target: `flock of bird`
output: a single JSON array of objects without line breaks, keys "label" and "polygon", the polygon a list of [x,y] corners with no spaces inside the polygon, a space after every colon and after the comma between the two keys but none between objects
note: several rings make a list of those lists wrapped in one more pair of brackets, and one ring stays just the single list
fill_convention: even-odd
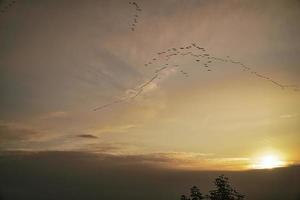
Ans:
[{"label": "flock of bird", "polygon": [[94,111],[100,110],[109,106],[120,103],[129,101],[134,99],[140,95],[144,92],[145,88],[158,79],[162,76],[164,71],[172,68],[174,69],[185,77],[189,77],[189,73],[184,70],[185,65],[183,64],[179,65],[178,63],[175,64],[171,62],[172,60],[177,61],[175,58],[189,57],[195,62],[196,66],[202,67],[206,72],[211,72],[214,70],[212,68],[214,63],[219,62],[232,64],[240,68],[241,70],[246,72],[259,78],[270,82],[281,89],[285,89],[289,88],[295,90],[293,91],[298,91],[298,87],[295,85],[288,85],[282,84],[268,76],[263,75],[258,72],[254,70],[250,67],[239,61],[234,60],[227,56],[224,58],[212,56],[204,47],[201,47],[195,43],[191,43],[191,44],[178,47],[169,48],[165,50],[157,52],[157,56],[154,57],[144,64],[145,67],[154,67],[153,75],[146,81],[139,86],[135,88],[133,88],[129,94],[126,94],[116,100],[98,107],[94,108]]},{"label": "flock of bird", "polygon": [[[239,61],[234,60],[227,56],[224,58],[212,56],[209,54],[205,48],[195,44],[196,43],[192,43],[192,44],[184,46],[177,48],[170,48],[164,51],[158,52],[157,53],[158,57],[153,58],[148,62],[144,64],[147,67],[153,65],[155,61],[162,60],[166,60],[166,61],[170,60],[170,58],[174,57],[183,56],[187,56],[194,57],[194,61],[200,64],[198,65],[201,66],[205,68],[208,72],[212,71],[211,66],[214,62],[228,63],[233,64],[239,67],[241,70],[246,71],[251,74],[261,79],[268,81],[282,89],[290,88],[296,91],[298,91],[298,87],[295,85],[288,85],[282,84],[277,81],[276,81],[270,77],[263,75],[256,71],[255,71],[250,67]],[[169,65],[169,63],[166,63],[167,66],[162,67],[155,71],[155,73],[159,72],[173,66]],[[187,73],[182,70],[179,71],[186,76],[189,74]],[[201,60],[203,60],[204,64],[200,63]],[[175,65],[176,68],[179,65]]]},{"label": "flock of bird", "polygon": [[[176,59],[172,58],[184,57],[188,57],[192,59],[197,65],[195,66],[203,67],[204,70],[208,72],[213,72],[212,65],[217,62],[233,64],[249,74],[257,77],[257,78],[265,80],[282,89],[286,89],[289,88],[298,91],[298,86],[294,85],[286,85],[274,80],[273,78],[261,74],[250,67],[239,61],[231,59],[228,55],[225,58],[213,56],[203,47],[200,46],[195,43],[190,44],[178,47],[174,47],[163,50],[156,53],[157,55],[144,64],[145,67],[154,67],[153,75],[146,81],[135,88],[131,89],[130,92],[121,97],[116,100],[106,104],[100,106],[93,109],[95,111],[120,103],[132,100],[141,95],[148,86],[152,83],[158,79],[160,79],[164,72],[164,71],[172,68],[174,69],[185,77],[189,77],[189,73],[184,70],[184,65],[175,64],[169,61],[174,60],[176,63]],[[135,2],[128,2],[135,7],[136,12],[141,11],[139,5]],[[132,25],[131,30],[134,31],[136,26],[137,20],[135,17]],[[138,17],[138,15],[136,14],[133,16]]]},{"label": "flock of bird", "polygon": [[11,6],[14,6],[12,5],[16,3],[16,1],[14,0],[9,2],[6,4],[2,6],[4,7],[1,6],[0,10],[0,14],[4,14]]},{"label": "flock of bird", "polygon": [[132,6],[134,10],[132,23],[131,23],[129,27],[132,30],[130,31],[135,31],[136,28],[138,23],[139,16],[139,12],[143,11],[142,10],[136,2],[129,2],[130,3],[128,4]]},{"label": "flock of bird", "polygon": [[[157,57],[154,57],[144,64],[145,67],[154,67],[153,75],[146,81],[135,88],[131,89],[130,92],[121,97],[116,100],[104,105],[95,108],[94,111],[99,110],[112,105],[135,99],[137,97],[143,93],[145,89],[152,83],[161,77],[165,71],[172,68],[186,78],[190,76],[188,72],[184,70],[184,65],[178,63],[170,62],[173,60],[176,62],[176,58],[188,57],[192,59],[196,64],[195,66],[202,67],[205,71],[209,72],[213,72],[212,66],[215,62],[228,63],[232,64],[238,67],[242,70],[261,79],[268,81],[282,89],[286,89],[289,88],[298,91],[298,87],[295,85],[286,85],[274,80],[271,77],[263,75],[241,62],[231,59],[228,55],[226,58],[216,57],[209,54],[205,48],[200,46],[195,43],[189,44],[178,47],[174,47],[163,50],[156,53]],[[133,7],[134,11],[133,16],[133,20],[130,26],[131,31],[135,31],[138,23],[139,14],[142,10],[137,2],[133,1],[128,4]],[[12,0],[3,6],[0,10],[1,14],[5,13],[16,1]]]}]

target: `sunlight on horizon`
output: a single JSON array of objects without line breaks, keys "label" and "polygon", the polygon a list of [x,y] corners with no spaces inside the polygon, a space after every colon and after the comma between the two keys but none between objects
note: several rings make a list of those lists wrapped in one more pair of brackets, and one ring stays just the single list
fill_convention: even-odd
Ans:
[{"label": "sunlight on horizon", "polygon": [[284,167],[287,166],[287,162],[280,158],[278,155],[274,154],[266,154],[262,156],[252,164],[251,168],[256,169],[271,169],[280,167]]}]

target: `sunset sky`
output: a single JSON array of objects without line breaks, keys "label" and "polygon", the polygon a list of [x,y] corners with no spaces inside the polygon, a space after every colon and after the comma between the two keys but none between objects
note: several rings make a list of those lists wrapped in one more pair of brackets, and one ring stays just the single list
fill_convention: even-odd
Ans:
[{"label": "sunset sky", "polygon": [[[215,169],[236,170],[252,168],[264,156],[272,155],[285,165],[300,163],[300,93],[295,85],[300,86],[300,45],[299,38],[300,0],[241,0],[219,1],[191,0],[137,1],[142,10],[138,12],[138,22],[134,31],[130,29],[136,11],[126,0],[96,1],[32,0],[18,1],[0,14],[0,151],[61,151],[92,152],[123,157],[134,156],[142,162],[165,167],[196,170],[211,170]],[[144,66],[152,59],[158,57],[157,53],[169,49],[189,46],[193,43],[205,49],[210,56],[237,61],[252,69],[244,72],[238,64],[213,61],[210,65],[211,72],[202,67],[190,56],[176,56],[167,61],[161,56],[150,66]],[[121,98],[136,94],[134,90],[151,80],[159,68],[167,63],[180,66],[167,69],[158,73],[159,77],[148,84],[138,96],[118,103],[113,103]],[[0,3],[0,10],[11,2],[7,0]],[[254,71],[270,79],[269,80],[253,75]],[[293,86],[283,88],[273,83]],[[110,105],[95,111],[93,109],[109,104]],[[187,78],[180,70],[188,74]]]}]

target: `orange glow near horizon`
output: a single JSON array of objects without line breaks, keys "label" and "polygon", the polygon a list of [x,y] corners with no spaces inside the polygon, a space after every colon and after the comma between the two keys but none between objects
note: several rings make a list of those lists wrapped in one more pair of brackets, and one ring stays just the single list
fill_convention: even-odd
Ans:
[{"label": "orange glow near horizon", "polygon": [[287,162],[282,159],[277,155],[273,154],[267,154],[262,156],[252,164],[251,168],[256,169],[271,169],[280,167],[284,167],[287,166]]}]

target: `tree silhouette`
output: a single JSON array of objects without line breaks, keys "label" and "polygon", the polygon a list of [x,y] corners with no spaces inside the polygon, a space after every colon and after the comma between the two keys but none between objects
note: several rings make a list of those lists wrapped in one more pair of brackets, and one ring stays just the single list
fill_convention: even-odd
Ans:
[{"label": "tree silhouette", "polygon": [[190,190],[191,195],[190,193],[191,199],[192,200],[199,200],[204,199],[203,195],[202,194],[199,189],[200,188],[198,188],[195,186],[193,186]]},{"label": "tree silhouette", "polygon": [[185,195],[181,195],[181,196],[180,200],[189,200]]},{"label": "tree silhouette", "polygon": [[181,200],[200,200],[204,199],[204,198],[201,192],[200,193],[200,189],[196,186],[193,186],[190,190],[190,198],[188,198],[184,195],[181,195]]},{"label": "tree silhouette", "polygon": [[210,193],[209,198],[212,200],[240,200],[244,199],[244,195],[239,194],[234,188],[233,189],[229,183],[228,178],[223,175],[221,175],[217,178],[216,178],[214,183],[217,188],[216,190],[212,190],[208,193]]},{"label": "tree silhouette", "polygon": [[215,179],[214,183],[216,187],[216,189],[215,190],[211,190],[208,195],[203,196],[203,195],[198,187],[194,186],[190,189],[190,198],[182,194],[180,200],[199,200],[203,199],[218,200],[243,200],[245,196],[239,193],[233,188],[231,186],[229,183],[229,182],[228,178],[223,175],[221,175]]}]

